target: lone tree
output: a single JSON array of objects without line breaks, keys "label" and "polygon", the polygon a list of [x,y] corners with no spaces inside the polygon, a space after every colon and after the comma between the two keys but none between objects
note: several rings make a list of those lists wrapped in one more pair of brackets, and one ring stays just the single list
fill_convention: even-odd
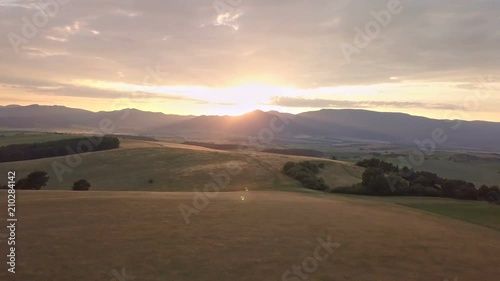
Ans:
[{"label": "lone tree", "polygon": [[87,191],[89,190],[91,186],[89,182],[87,180],[81,179],[77,181],[73,184],[72,190],[79,191]]},{"label": "lone tree", "polygon": [[45,186],[46,186],[48,181],[50,177],[48,177],[46,172],[41,171],[37,171],[30,174],[25,178],[20,179],[16,184],[16,189],[41,190],[40,189]]}]

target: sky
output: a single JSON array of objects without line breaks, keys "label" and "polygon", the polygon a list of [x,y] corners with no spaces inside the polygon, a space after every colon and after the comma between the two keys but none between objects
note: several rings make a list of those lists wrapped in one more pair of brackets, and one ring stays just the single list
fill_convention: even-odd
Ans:
[{"label": "sky", "polygon": [[40,0],[36,1],[0,0],[0,105],[19,104],[63,105],[96,111],[129,108],[183,115],[237,115],[257,109],[295,113],[330,108],[349,108],[408,113],[432,118],[500,121],[500,0],[208,0]]}]

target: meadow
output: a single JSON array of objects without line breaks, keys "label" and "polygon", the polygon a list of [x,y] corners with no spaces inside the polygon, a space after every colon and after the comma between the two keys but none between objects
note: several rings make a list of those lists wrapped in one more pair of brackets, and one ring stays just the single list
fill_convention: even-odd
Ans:
[{"label": "meadow", "polygon": [[341,195],[352,199],[369,200],[413,208],[440,216],[445,216],[454,219],[460,220],[479,225],[500,231],[500,207],[496,205],[485,202],[472,201],[443,198],[415,197],[385,197],[363,196]]},{"label": "meadow", "polygon": [[[21,177],[35,170],[46,170],[51,178],[42,191],[17,190],[18,242],[18,280],[119,280],[116,276],[124,271],[135,280],[157,281],[172,280],[260,280],[306,280],[296,275],[282,276],[296,266],[303,268],[303,262],[314,255],[319,239],[330,240],[340,245],[311,271],[305,272],[308,280],[326,281],[335,280],[367,281],[380,280],[497,280],[500,273],[500,207],[485,203],[436,198],[372,197],[339,195],[304,189],[298,182],[282,174],[282,166],[289,161],[318,161],[326,165],[319,175],[333,188],[360,182],[363,169],[349,162],[257,152],[222,151],[177,143],[124,139],[120,149],[84,154],[81,164],[59,182],[50,167],[54,161],[64,163],[66,157],[60,157],[0,164],[0,174],[15,169]],[[221,193],[207,193],[201,202],[194,191],[202,191],[206,184],[215,183],[214,177],[228,171],[228,163],[236,163],[241,170],[238,174],[232,174]],[[90,192],[69,191],[71,183],[81,178],[87,179],[92,185]],[[179,206],[193,206],[197,211],[191,214],[187,224]],[[1,254],[0,280],[6,280],[6,256]],[[0,191],[0,202],[6,202],[6,191]],[[1,241],[0,252],[7,252],[7,244]],[[0,221],[7,220],[4,210],[0,215]]]},{"label": "meadow", "polygon": [[[242,153],[235,151],[221,151],[174,143],[130,140],[122,140],[121,149],[81,154],[82,159],[81,164],[64,174],[61,182],[53,169],[54,162],[66,165],[66,157],[56,157],[26,161],[7,163],[0,163],[0,173],[6,174],[9,170],[16,170],[20,178],[36,170],[47,171],[50,177],[48,184],[44,189],[57,190],[68,190],[74,182],[80,179],[85,179],[92,183],[92,190],[133,191],[190,191],[196,188],[202,188],[206,184],[214,182],[214,177],[221,176],[235,167],[242,172],[237,175],[231,177],[231,184],[223,191],[240,190],[247,188],[254,190],[285,189],[295,189],[300,188],[299,184],[281,173],[281,168],[287,161],[318,160],[314,158],[296,156],[278,155],[267,153]],[[360,181],[362,169],[351,164],[324,159],[327,164],[328,183],[333,187],[351,185]]]},{"label": "meadow", "polygon": [[[161,281],[168,280],[282,280],[283,273],[312,256],[318,244],[317,239],[331,237],[331,241],[341,245],[314,271],[307,274],[310,280],[454,280],[496,280],[500,272],[500,231],[388,203],[337,196],[287,192],[224,192],[209,201],[209,205],[197,215],[192,215],[190,224],[185,223],[178,209],[179,204],[192,204],[193,194],[188,192],[119,192],[21,191],[19,195],[18,266],[17,280],[113,280],[113,270],[120,272],[124,268],[127,274],[135,276],[135,280]],[[0,277],[4,280],[5,256],[2,254]],[[4,253],[6,244],[2,243],[1,248]],[[5,202],[5,192],[0,199]]]},{"label": "meadow", "polygon": [[80,137],[82,135],[72,134],[68,134],[46,133],[35,132],[25,131],[2,131],[0,134],[0,146],[4,146],[12,144],[25,144],[38,143],[68,139]]}]

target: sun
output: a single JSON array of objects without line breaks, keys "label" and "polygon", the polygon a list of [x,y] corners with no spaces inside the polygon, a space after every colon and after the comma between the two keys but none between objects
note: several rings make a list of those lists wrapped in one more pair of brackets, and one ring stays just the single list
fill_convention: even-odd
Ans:
[{"label": "sun", "polygon": [[227,115],[239,115],[258,109],[274,109],[269,103],[273,97],[281,95],[291,95],[291,90],[285,87],[268,84],[256,83],[247,83],[232,87],[214,89],[212,93],[211,97],[205,97],[208,99],[216,106],[219,113]]},{"label": "sun", "polygon": [[[178,86],[156,85],[140,85],[115,82],[88,80],[76,80],[72,82],[80,86],[110,91],[114,91],[119,92],[121,97],[125,97],[130,96],[131,102],[143,102],[140,100],[135,100],[137,96],[144,98],[149,94],[156,96],[157,106],[151,106],[160,111],[167,108],[161,108],[160,104],[167,106],[168,110],[183,109],[188,110],[190,109],[203,108],[203,112],[216,115],[239,115],[259,109],[264,110],[279,110],[278,107],[271,105],[272,98],[278,96],[296,96],[298,92],[292,87],[254,82],[243,83],[235,86],[224,87],[190,86],[176,85]],[[171,102],[176,100],[177,108],[168,107]],[[161,97],[168,99],[169,102],[161,101]],[[151,98],[151,102],[155,102],[154,98]],[[146,93],[140,95],[136,93]]]}]

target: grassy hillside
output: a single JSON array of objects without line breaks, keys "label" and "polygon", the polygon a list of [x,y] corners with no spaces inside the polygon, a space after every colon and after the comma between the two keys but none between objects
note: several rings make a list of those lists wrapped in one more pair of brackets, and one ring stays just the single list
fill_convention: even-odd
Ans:
[{"label": "grassy hillside", "polygon": [[[282,280],[283,273],[313,256],[318,244],[317,239],[331,237],[331,241],[341,245],[308,276],[309,280],[404,280],[408,281],[433,280],[474,280],[495,281],[500,273],[500,232],[472,224],[387,203],[328,195],[323,196],[283,192],[232,192],[222,193],[210,200],[208,206],[197,215],[192,215],[190,225],[186,225],[178,209],[179,204],[192,204],[193,193],[94,192],[47,191],[35,192],[24,191],[19,193],[18,214],[20,227],[18,231],[18,267],[17,280],[113,280],[112,270],[121,272],[122,268],[137,280],[159,281],[170,280],[243,280]],[[4,254],[0,259],[0,280],[6,280],[5,258]],[[5,252],[6,243],[0,243],[1,252]],[[2,191],[0,200],[5,202],[7,196]],[[3,212],[0,220],[6,221]]]},{"label": "grassy hillside", "polygon": [[437,159],[430,159],[425,161],[423,165],[418,169],[420,170],[433,171],[444,177],[470,181],[479,186],[483,184],[492,185],[500,185],[500,161],[486,161],[476,160],[466,163],[458,163],[447,160]]},{"label": "grassy hillside", "polygon": [[[471,156],[477,154],[478,158],[462,162],[450,161],[451,158],[463,152],[458,151],[454,152],[437,151],[421,165],[415,168],[419,170],[430,171],[447,178],[460,179],[472,182],[479,186],[483,184],[500,185],[500,160],[489,159],[485,156],[494,154],[468,152]],[[369,153],[376,152],[380,153],[380,159],[396,164],[401,164],[396,156],[406,155],[412,151],[387,145],[370,144],[356,145],[356,144],[340,146],[332,149],[332,143],[316,143],[312,144],[302,140],[302,144],[288,147],[300,149],[317,149],[325,151],[325,155],[335,155],[339,160],[348,161],[355,163],[361,159],[375,157]],[[344,186],[360,181],[362,170],[357,170],[344,162],[338,165],[334,165],[335,162],[325,162],[331,164],[321,175],[331,186]],[[33,143],[72,138],[78,135],[67,134],[63,135],[50,133],[27,132],[23,133],[10,131],[0,133],[0,146],[11,144]],[[215,151],[197,147],[165,142],[153,142],[126,140],[122,140],[124,148],[155,148],[166,147],[202,151]],[[257,158],[266,158],[271,161],[274,171],[271,175],[275,174],[284,159],[299,159],[294,157],[290,158],[268,157],[263,153],[259,153]],[[166,186],[158,183],[152,186],[146,186],[147,190],[167,190]],[[262,170],[258,163],[254,162],[253,172],[262,173],[254,170]],[[119,155],[110,155],[110,158],[116,160],[124,155],[119,153]],[[62,185],[51,182],[55,189],[63,189]],[[145,183],[142,178],[133,182],[137,184]],[[130,184],[131,188],[124,190],[133,190],[135,185]],[[125,181],[121,186],[128,186]],[[0,165],[0,172],[4,171]],[[149,175],[154,175],[154,173],[145,173]],[[23,164],[20,169],[23,173]],[[243,157],[246,161],[249,157]],[[159,179],[165,179],[161,175]],[[235,160],[240,161],[237,156]],[[105,190],[111,187],[104,187]],[[292,141],[287,138],[287,142]],[[156,166],[153,170],[158,170]],[[161,157],[165,156],[162,152]],[[66,181],[63,185],[67,186]]]},{"label": "grassy hillside", "polygon": [[[231,175],[229,184],[224,188],[225,191],[250,189],[255,190],[271,189],[292,190],[300,189],[300,185],[295,181],[282,174],[281,169],[286,161],[297,161],[311,159],[306,157],[279,155],[264,153],[258,153],[254,156],[235,152],[219,151],[192,146],[162,142],[134,141],[124,140],[121,149],[116,150],[82,154],[82,164],[72,169],[71,173],[65,173],[61,183],[52,168],[54,162],[65,163],[65,157],[58,157],[27,161],[0,164],[0,173],[5,174],[10,170],[18,170],[18,178],[23,177],[33,171],[40,170],[48,172],[50,177],[48,186],[43,189],[68,190],[77,179],[85,179],[92,183],[92,190],[151,191],[190,191],[195,188],[203,189],[206,184],[214,183],[213,175],[224,178],[223,174],[227,175],[237,164],[240,170],[239,174]],[[362,169],[354,167],[350,164],[325,160],[327,164],[327,183],[333,187],[348,185],[359,182]]]},{"label": "grassy hillside", "polygon": [[352,199],[367,200],[390,203],[408,207],[456,219],[491,228],[500,231],[500,207],[496,205],[485,202],[460,200],[444,198],[414,197],[385,197],[363,196],[341,195]]},{"label": "grassy hillside", "polygon": [[12,144],[24,144],[39,143],[51,141],[55,141],[65,139],[69,139],[79,137],[82,135],[68,134],[42,133],[36,132],[24,132],[4,131],[0,133],[0,146],[6,146]]}]

